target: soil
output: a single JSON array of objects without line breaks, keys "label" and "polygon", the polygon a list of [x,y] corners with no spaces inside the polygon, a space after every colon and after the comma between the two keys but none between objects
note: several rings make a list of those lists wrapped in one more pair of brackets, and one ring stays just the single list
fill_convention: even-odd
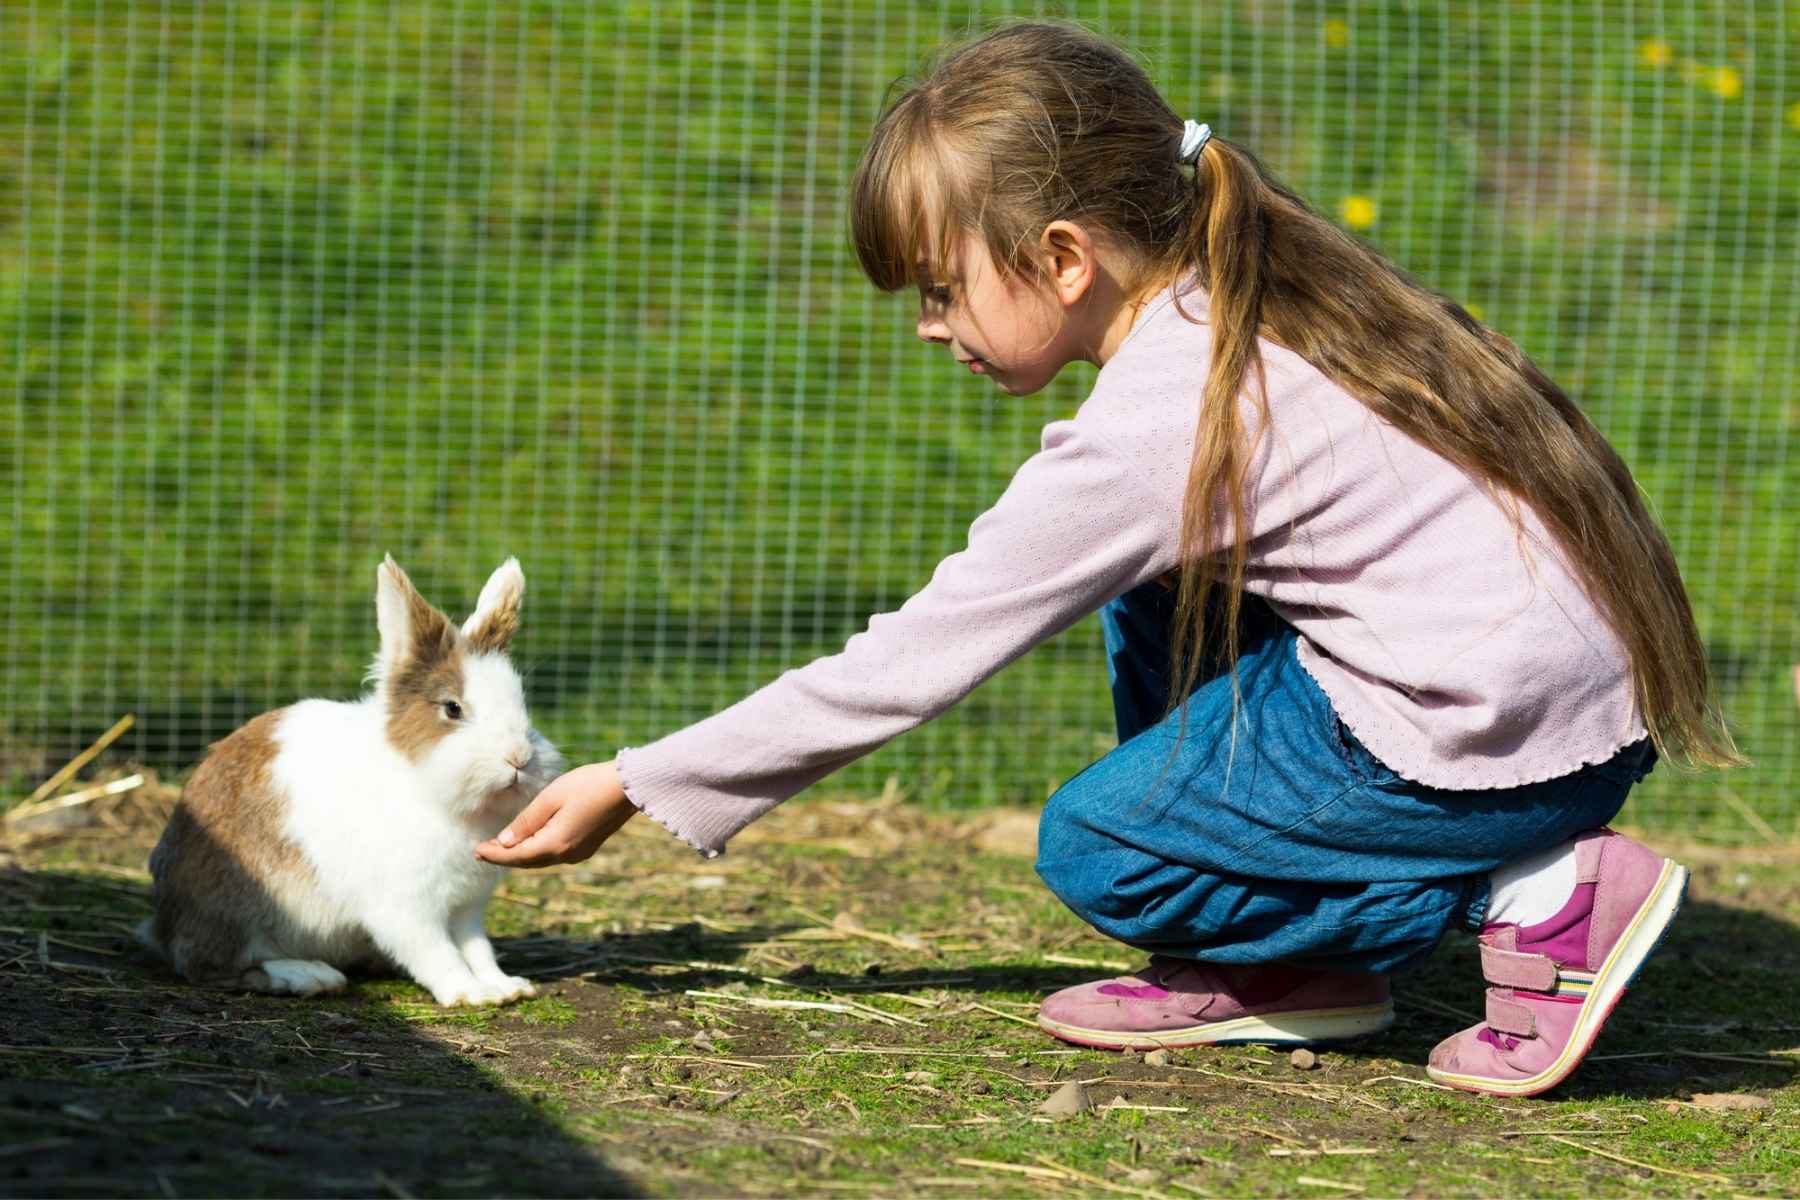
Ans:
[{"label": "soil", "polygon": [[[1061,1047],[1031,1027],[1034,999],[1138,957],[1066,915],[1030,875],[1029,814],[930,815],[897,802],[799,801],[758,824],[725,858],[704,862],[640,821],[583,866],[511,877],[489,912],[504,965],[540,981],[540,998],[501,1010],[443,1011],[405,980],[357,980],[348,994],[308,1001],[197,989],[172,978],[128,937],[148,903],[142,865],[171,797],[165,788],[110,802],[83,820],[0,840],[0,1195],[949,1194],[1085,1190],[1083,1172],[1145,1194],[1227,1190],[1251,1161],[1268,1192],[1339,1171],[1345,1186],[1425,1194],[1631,1185],[1709,1190],[1704,1163],[1793,1161],[1800,1144],[1767,1142],[1775,1112],[1792,1128],[1800,1018],[1791,1001],[1800,971],[1800,849],[1685,847],[1695,877],[1684,916],[1581,1072],[1546,1105],[1442,1093],[1419,1070],[1434,1041],[1471,1020],[1480,1000],[1472,943],[1450,938],[1429,965],[1395,985],[1399,1020],[1390,1032],[1298,1065],[1289,1054],[1250,1046],[1175,1050],[1166,1062]],[[1695,1166],[1635,1171],[1581,1149],[1580,1138],[1638,1159],[1630,1137],[1666,1121],[1653,1146],[1698,1137]],[[1096,1108],[1064,1124],[1038,1112],[1038,1103],[1076,1079]],[[1727,1176],[1734,1191],[1780,1190],[1794,1178],[1753,1164]],[[1766,1097],[1768,1111],[1702,1112],[1710,1092]],[[1564,1132],[1553,1156],[1516,1153],[1520,1136],[1552,1124]]]}]

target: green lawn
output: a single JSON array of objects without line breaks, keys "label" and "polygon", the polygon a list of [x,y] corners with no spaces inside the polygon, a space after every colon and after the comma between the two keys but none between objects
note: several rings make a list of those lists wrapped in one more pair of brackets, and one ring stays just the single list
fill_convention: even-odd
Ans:
[{"label": "green lawn", "polygon": [[[947,32],[1029,6],[579,3],[27,0],[0,8],[0,467],[6,612],[0,631],[0,773],[19,784],[54,767],[127,710],[140,719],[120,753],[179,769],[244,716],[306,694],[349,694],[373,649],[371,574],[391,550],[440,603],[465,609],[491,566],[516,552],[532,581],[522,653],[541,723],[578,758],[601,756],[704,715],[842,640],[919,588],[1034,447],[1041,424],[1074,409],[1092,376],[1077,369],[1042,397],[1001,401],[915,344],[905,300],[873,295],[848,256],[842,189],[884,89]],[[1733,724],[1757,766],[1725,780],[1659,774],[1633,803],[1636,818],[1729,841],[1800,831],[1800,718],[1786,673],[1800,648],[1795,293],[1800,252],[1800,8],[1693,0],[1685,5],[1103,4],[1069,10],[1137,47],[1173,103],[1254,149],[1316,204],[1520,342],[1583,402],[1628,458],[1675,540]],[[1091,621],[1029,657],[955,711],[841,777],[868,791],[898,770],[943,804],[1035,801],[1103,749],[1111,720]]]}]

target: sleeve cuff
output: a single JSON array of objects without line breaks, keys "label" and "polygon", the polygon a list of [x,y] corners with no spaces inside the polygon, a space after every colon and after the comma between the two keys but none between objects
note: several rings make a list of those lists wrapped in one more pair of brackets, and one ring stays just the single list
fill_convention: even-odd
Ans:
[{"label": "sleeve cuff", "polygon": [[624,747],[616,751],[614,764],[627,799],[640,811],[706,859],[718,858],[723,852],[724,847],[705,844],[687,826],[679,814],[671,813],[661,804],[650,802],[633,781],[628,757],[636,751],[636,747]]}]

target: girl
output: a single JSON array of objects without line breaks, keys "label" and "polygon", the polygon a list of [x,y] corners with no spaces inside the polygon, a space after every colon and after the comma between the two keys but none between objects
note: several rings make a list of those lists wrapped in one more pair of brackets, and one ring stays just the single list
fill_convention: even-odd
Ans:
[{"label": "girl", "polygon": [[1101,367],[1092,393],[1073,418],[1048,424],[1040,447],[921,591],[845,645],[709,719],[556,781],[481,855],[526,867],[585,858],[639,808],[707,856],[774,804],[944,710],[1028,648],[1099,609],[1121,744],[1053,794],[1041,819],[1038,873],[1082,918],[1154,956],[1137,975],[1065,989],[1044,1001],[1039,1024],[1056,1037],[1104,1048],[1327,1040],[1378,1031],[1393,1021],[1387,975],[1422,959],[1448,927],[1476,931],[1488,990],[1486,1018],[1433,1051],[1429,1073],[1453,1087],[1521,1096],[1548,1090],[1572,1072],[1681,903],[1687,871],[1604,826],[1659,755],[1723,766],[1737,757],[1709,694],[1706,662],[1671,551],[1617,454],[1565,395],[1514,345],[1315,214],[1242,148],[1175,114],[1124,52],[1077,27],[1010,25],[955,52],[889,106],[853,179],[852,226],[862,267],[879,289],[919,288],[918,334],[1011,395],[1035,392],[1076,359]]}]

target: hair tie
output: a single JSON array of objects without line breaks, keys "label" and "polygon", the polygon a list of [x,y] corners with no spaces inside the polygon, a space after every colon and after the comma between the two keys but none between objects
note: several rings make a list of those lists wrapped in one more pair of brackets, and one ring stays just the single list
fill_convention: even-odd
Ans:
[{"label": "hair tie", "polygon": [[1177,161],[1184,163],[1195,163],[1213,134],[1209,125],[1186,119],[1184,127]]}]

